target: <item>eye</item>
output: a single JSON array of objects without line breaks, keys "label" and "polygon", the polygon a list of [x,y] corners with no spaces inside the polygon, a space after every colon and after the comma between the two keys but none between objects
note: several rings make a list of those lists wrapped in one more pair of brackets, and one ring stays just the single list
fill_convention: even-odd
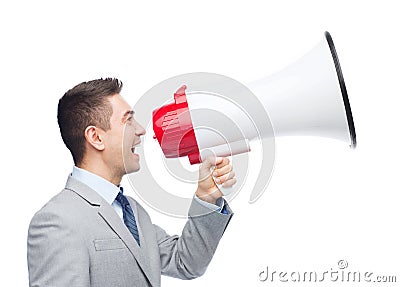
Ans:
[{"label": "eye", "polygon": [[125,123],[129,125],[131,125],[135,122],[134,121],[133,117],[129,117],[127,118]]}]

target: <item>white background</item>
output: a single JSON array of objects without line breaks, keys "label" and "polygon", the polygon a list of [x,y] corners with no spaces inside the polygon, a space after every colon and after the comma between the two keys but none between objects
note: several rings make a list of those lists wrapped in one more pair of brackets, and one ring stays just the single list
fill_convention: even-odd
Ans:
[{"label": "white background", "polygon": [[[258,281],[258,274],[267,267],[277,271],[323,271],[337,268],[337,262],[342,259],[349,261],[349,270],[369,271],[382,275],[397,275],[400,281],[399,184],[400,141],[399,130],[399,35],[400,19],[397,1],[108,1],[3,1],[0,5],[1,160],[0,271],[0,286],[27,286],[26,241],[28,224],[34,213],[54,195],[61,190],[72,167],[72,160],[60,137],[56,120],[57,101],[66,90],[83,81],[108,76],[120,78],[124,83],[123,96],[132,104],[151,87],[164,79],[183,73],[202,71],[223,74],[245,83],[277,71],[301,56],[319,42],[325,30],[331,33],[339,55],[352,107],[359,145],[355,151],[343,143],[320,138],[278,138],[275,170],[267,192],[253,205],[247,203],[250,191],[244,191],[230,204],[235,214],[205,275],[201,278],[189,282],[163,277],[163,286],[236,286],[240,285],[259,286],[270,284]],[[185,221],[160,214],[146,207],[155,222],[172,234],[179,233]],[[370,283],[364,286],[395,286]],[[289,283],[272,283],[283,286],[294,285]],[[326,282],[315,285],[329,286]],[[337,282],[331,286],[343,286]]]}]

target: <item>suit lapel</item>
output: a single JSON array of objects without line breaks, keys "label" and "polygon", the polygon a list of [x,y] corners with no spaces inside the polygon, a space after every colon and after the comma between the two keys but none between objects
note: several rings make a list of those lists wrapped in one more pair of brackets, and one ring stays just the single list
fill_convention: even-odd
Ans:
[{"label": "suit lapel", "polygon": [[[144,251],[146,247],[142,231],[139,223],[141,219],[137,218],[137,221],[141,246],[140,248],[132,235],[116,212],[98,193],[79,181],[69,176],[65,189],[69,189],[76,193],[94,207],[98,209],[98,214],[105,220],[108,225],[120,238],[125,244],[135,258],[141,269],[153,286],[156,286],[157,281],[152,274],[148,259],[145,255]],[[132,204],[130,200],[135,216],[138,214],[136,204]]]}]

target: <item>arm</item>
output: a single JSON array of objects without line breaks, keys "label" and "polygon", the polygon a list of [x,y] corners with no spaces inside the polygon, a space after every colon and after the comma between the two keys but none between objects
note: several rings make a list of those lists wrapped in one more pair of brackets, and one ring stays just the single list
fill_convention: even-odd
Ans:
[{"label": "arm", "polygon": [[77,232],[73,230],[72,226],[63,221],[58,215],[53,212],[48,212],[40,210],[33,218],[30,224],[28,235],[28,264],[30,287],[48,286],[67,287],[73,286],[76,287],[84,286],[86,287],[90,285],[89,270],[89,256],[85,245]]},{"label": "arm", "polygon": [[212,210],[201,204],[197,201],[193,199],[189,212],[189,217],[180,237],[176,235],[171,237],[161,228],[155,225],[160,254],[161,264],[161,270],[162,274],[183,279],[192,279],[203,275],[214,254],[220,240],[232,216],[232,212],[227,205],[228,214],[223,214]]},{"label": "arm", "polygon": [[[203,275],[214,254],[220,240],[232,216],[232,212],[229,207],[226,201],[222,198],[222,194],[216,185],[210,173],[210,169],[213,165],[217,165],[212,174],[216,181],[226,187],[230,187],[236,182],[232,168],[227,158],[219,158],[215,159],[208,159],[199,167],[199,182],[195,197],[192,201],[188,216],[188,220],[184,228],[180,237],[176,236],[169,236],[164,230],[157,226],[155,226],[160,253],[162,274],[183,279],[192,279]],[[224,213],[220,213],[216,208],[209,208],[209,204],[224,207]]]}]

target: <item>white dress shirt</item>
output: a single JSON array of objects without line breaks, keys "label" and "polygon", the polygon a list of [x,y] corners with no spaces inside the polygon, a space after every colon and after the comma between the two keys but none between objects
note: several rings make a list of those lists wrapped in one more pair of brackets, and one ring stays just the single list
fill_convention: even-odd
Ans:
[{"label": "white dress shirt", "polygon": [[[95,191],[108,203],[112,206],[122,220],[123,220],[123,212],[120,203],[115,199],[120,191],[119,187],[115,185],[101,177],[81,168],[74,166],[71,176],[76,179],[85,184]],[[200,199],[195,195],[194,198],[196,200],[201,204],[209,208],[220,213],[223,207],[223,203],[221,200],[221,206],[209,203]]]}]

